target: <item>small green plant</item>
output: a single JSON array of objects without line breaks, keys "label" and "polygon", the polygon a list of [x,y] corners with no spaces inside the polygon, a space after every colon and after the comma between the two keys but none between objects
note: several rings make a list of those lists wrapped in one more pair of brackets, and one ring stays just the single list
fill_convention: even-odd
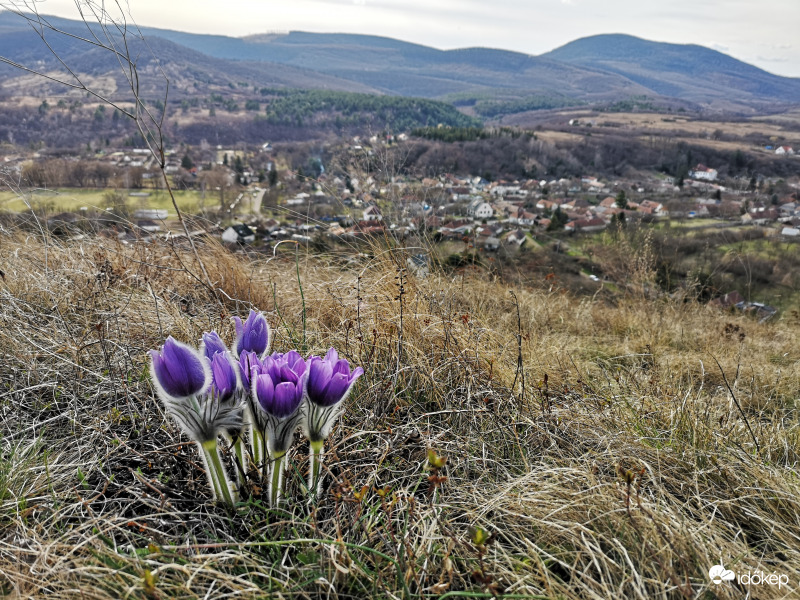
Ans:
[{"label": "small green plant", "polygon": [[77,473],[76,473],[79,484],[84,488],[82,489],[88,489],[89,485],[87,481],[86,482],[86,477],[80,467],[77,468]]}]

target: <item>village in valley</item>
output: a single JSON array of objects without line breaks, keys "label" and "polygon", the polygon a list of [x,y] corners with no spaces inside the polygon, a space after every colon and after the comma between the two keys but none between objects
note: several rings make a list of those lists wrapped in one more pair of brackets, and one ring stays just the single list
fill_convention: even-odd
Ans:
[{"label": "village in valley", "polygon": [[[339,237],[360,237],[386,231],[399,238],[424,231],[441,234],[436,239],[458,239],[472,235],[476,246],[493,252],[506,242],[520,246],[541,232],[590,233],[600,231],[621,220],[646,221],[671,218],[683,221],[717,219],[717,226],[756,225],[769,226],[782,236],[800,236],[800,175],[789,181],[762,178],[721,180],[716,170],[698,163],[681,182],[660,174],[635,180],[587,175],[572,178],[489,181],[481,177],[449,174],[418,178],[392,173],[391,180],[367,173],[361,180],[356,176],[327,174],[321,162],[318,176],[281,168],[268,142],[257,150],[218,148],[210,152],[222,159],[198,165],[189,157],[193,150],[176,148],[169,151],[165,169],[176,190],[199,190],[188,212],[217,212],[225,218],[202,234],[217,234],[224,242],[260,245],[285,238],[309,242],[313,233]],[[60,159],[85,174],[77,187],[99,188],[98,183],[109,185],[106,190],[126,195],[132,218],[127,222],[109,221],[118,238],[140,237],[169,231],[174,211],[149,207],[154,197],[165,195],[156,162],[146,147],[102,152],[89,164],[78,158]],[[92,214],[99,206],[82,206],[76,211],[55,211],[69,192],[39,184],[36,173],[57,162],[38,153],[11,153],[0,157],[4,175],[19,178],[19,196],[52,197],[47,216],[48,223],[79,223],[82,213]],[[349,152],[374,156],[373,148],[356,136]],[[0,203],[3,213],[18,198],[7,192]],[[775,153],[795,156],[792,147],[782,145]],[[252,232],[233,239],[230,229]]]},{"label": "village in valley", "polygon": [[[621,276],[597,261],[593,245],[627,230],[646,228],[697,237],[726,231],[758,243],[790,244],[800,237],[800,177],[722,176],[716,170],[698,162],[678,177],[659,172],[637,171],[635,177],[591,173],[566,177],[493,178],[489,176],[447,173],[415,175],[396,161],[404,154],[409,134],[349,138],[326,144],[323,153],[300,154],[291,144],[180,145],[167,150],[163,173],[147,148],[101,148],[77,157],[60,152],[10,152],[6,146],[1,164],[7,179],[19,181],[17,189],[0,197],[4,218],[25,221],[31,210],[54,234],[68,238],[95,234],[123,243],[165,238],[178,242],[188,234],[197,239],[216,239],[234,252],[271,255],[287,249],[286,240],[312,250],[362,254],[376,236],[409,249],[408,268],[423,276],[434,263],[454,267],[470,264],[512,265],[518,271],[541,271],[571,279],[571,289],[621,288]],[[739,289],[734,281],[714,284],[709,300],[723,307],[734,306],[769,317],[778,310]],[[760,152],[800,165],[791,146],[763,147]],[[164,182],[166,176],[189,226],[186,231],[179,223]],[[682,278],[692,277],[688,267]]]}]

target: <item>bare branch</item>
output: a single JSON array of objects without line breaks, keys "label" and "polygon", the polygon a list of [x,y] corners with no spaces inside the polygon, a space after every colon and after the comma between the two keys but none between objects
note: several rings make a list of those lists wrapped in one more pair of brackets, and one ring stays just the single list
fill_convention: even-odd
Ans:
[{"label": "bare branch", "polygon": [[[54,25],[44,16],[40,14],[35,0],[0,1],[0,7],[24,19],[31,27],[73,81],[66,80],[20,64],[6,57],[0,57],[1,62],[56,83],[86,92],[133,120],[151,155],[156,159],[176,213],[202,273],[209,293],[216,299],[217,294],[197,250],[171,188],[165,169],[166,164],[163,131],[166,115],[169,92],[169,80],[155,54],[126,9],[116,0],[113,4],[119,12],[119,16],[113,15],[108,11],[106,2],[102,0],[74,0],[81,20],[89,33],[85,37]],[[133,111],[122,108],[117,100],[105,96],[85,83],[80,76],[55,49],[48,38],[51,34],[60,35],[72,40],[87,44],[92,48],[110,52],[116,60],[132,96],[134,107]],[[164,82],[163,109],[160,115],[155,114],[146,105],[141,96],[140,81],[137,65],[138,56],[134,56],[129,41],[134,38],[143,45],[150,54]],[[89,24],[93,19],[98,25]]]}]

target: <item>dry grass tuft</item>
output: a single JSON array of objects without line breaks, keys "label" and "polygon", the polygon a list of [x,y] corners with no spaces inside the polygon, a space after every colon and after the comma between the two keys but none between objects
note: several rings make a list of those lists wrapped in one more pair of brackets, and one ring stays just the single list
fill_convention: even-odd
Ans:
[{"label": "dry grass tuft", "polygon": [[[12,598],[216,598],[225,596],[324,598],[506,597],[511,598],[737,598],[749,592],[740,582],[711,585],[707,569],[720,562],[737,573],[759,570],[788,575],[791,588],[763,585],[751,590],[754,598],[789,598],[800,581],[800,484],[797,476],[799,360],[796,325],[785,321],[763,324],[694,304],[629,297],[613,306],[553,291],[513,290],[475,274],[452,280],[440,273],[419,280],[401,270],[404,260],[398,252],[379,252],[358,262],[283,252],[270,259],[243,259],[209,243],[200,252],[216,289],[210,291],[198,278],[191,254],[177,246],[45,241],[17,234],[0,237],[0,423],[0,596]],[[252,306],[267,311],[276,333],[275,349],[322,353],[332,345],[367,371],[328,445],[326,492],[317,508],[302,503],[306,445],[298,442],[288,476],[288,496],[299,500],[280,511],[268,509],[257,492],[230,514],[212,503],[193,445],[182,439],[152,396],[144,354],[169,335],[192,343],[213,327],[232,339],[230,317]],[[441,472],[427,467],[428,448],[447,459]],[[488,544],[474,543],[469,527],[480,527],[492,536]]]}]

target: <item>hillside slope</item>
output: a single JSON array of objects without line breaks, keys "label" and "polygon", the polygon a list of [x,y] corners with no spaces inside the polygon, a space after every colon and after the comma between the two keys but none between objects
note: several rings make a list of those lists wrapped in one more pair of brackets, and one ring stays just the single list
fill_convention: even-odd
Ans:
[{"label": "hillside slope", "polygon": [[[764,324],[689,302],[647,298],[646,248],[631,249],[631,293],[612,304],[572,297],[551,280],[544,289],[512,289],[477,272],[454,277],[435,271],[423,280],[401,272],[406,257],[377,247],[344,266],[341,256],[283,255],[264,261],[232,255],[208,241],[199,249],[213,286],[201,286],[197,261],[176,244],[109,246],[108,241],[44,242],[4,227],[0,233],[0,416],[3,433],[0,460],[0,589],[3,595],[28,598],[133,597],[209,597],[223,593],[246,598],[319,596],[320,583],[339,597],[431,598],[447,594],[488,597],[506,591],[520,598],[739,598],[740,583],[711,584],[708,568],[720,562],[737,572],[774,572],[794,582],[800,578],[797,390],[800,385],[797,323],[788,319]],[[323,353],[331,346],[365,371],[326,447],[326,490],[316,505],[304,503],[307,446],[298,440],[287,473],[289,503],[279,509],[266,509],[263,486],[254,486],[233,512],[212,503],[198,453],[164,412],[149,381],[146,350],[159,347],[167,335],[195,344],[202,332],[217,328],[227,343],[233,339],[232,314],[246,314],[251,305],[265,310],[274,330],[273,350]],[[761,584],[758,598],[786,598],[786,589]],[[447,460],[438,473],[430,470],[428,448]]]}]

